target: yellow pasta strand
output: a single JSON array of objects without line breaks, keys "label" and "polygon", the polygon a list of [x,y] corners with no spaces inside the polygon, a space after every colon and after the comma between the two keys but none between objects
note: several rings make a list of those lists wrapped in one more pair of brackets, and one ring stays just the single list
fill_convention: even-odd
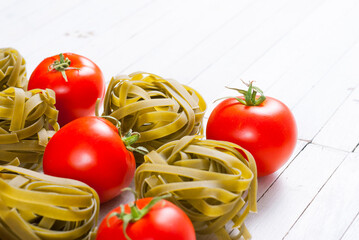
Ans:
[{"label": "yellow pasta strand", "polygon": [[[82,239],[90,240],[95,239],[96,227],[98,219],[99,209],[99,199],[97,193],[92,188],[81,182],[74,180],[55,177],[50,176],[15,166],[9,165],[0,166],[0,239],[4,240],[13,239],[32,239],[36,240],[45,239],[51,240],[58,239],[78,240]],[[10,163],[16,165],[20,163],[17,159]]]},{"label": "yellow pasta strand", "polygon": [[25,59],[21,56],[17,50],[12,48],[1,48],[0,51],[0,91],[1,91],[9,87],[17,87],[26,90],[27,88],[26,65]]},{"label": "yellow pasta strand", "polygon": [[[181,139],[170,142],[162,146],[156,151],[152,151],[144,157],[144,163],[137,168],[135,175],[135,183],[136,191],[140,197],[153,197],[169,193],[173,194],[169,200],[182,208],[191,219],[198,234],[210,234],[214,233],[221,239],[238,239],[242,237],[249,239],[250,235],[244,225],[244,220],[250,212],[256,212],[257,176],[255,161],[250,153],[236,144],[221,141],[203,140],[198,136],[186,136]],[[237,238],[231,238],[224,226],[231,222],[234,229],[238,231]]]},{"label": "yellow pasta strand", "polygon": [[25,92],[22,88],[10,87],[0,92],[0,164],[7,164],[17,157],[20,161],[20,166],[36,170],[41,167],[43,153],[49,139],[59,128],[57,121],[58,112],[55,107],[55,93],[50,89],[43,90],[37,89]]},{"label": "yellow pasta strand", "polygon": [[165,79],[153,74],[141,72],[137,72],[128,76],[124,75],[117,76],[112,78],[106,93],[104,103],[104,111],[103,115],[110,115],[121,121],[122,131],[126,132],[131,129],[135,132],[140,133],[140,138],[136,145],[145,147],[150,150],[156,149],[167,142],[179,139],[187,135],[191,135],[202,134],[203,128],[203,118],[206,108],[205,102],[198,92],[191,88],[183,85],[172,79]]}]

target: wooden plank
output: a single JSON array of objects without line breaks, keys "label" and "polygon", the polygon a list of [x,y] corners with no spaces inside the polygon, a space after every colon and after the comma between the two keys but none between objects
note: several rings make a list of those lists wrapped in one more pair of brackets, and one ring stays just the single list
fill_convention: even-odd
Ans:
[{"label": "wooden plank", "polygon": [[[289,2],[272,16],[266,20],[264,24],[259,26],[256,30],[237,43],[236,45],[223,55],[211,61],[210,65],[196,70],[195,79],[189,83],[193,88],[200,89],[206,82],[206,91],[202,93],[206,101],[210,102],[214,98],[218,97],[219,89],[223,89],[223,86],[231,83],[233,79],[264,55],[264,53],[273,47],[279,41],[291,31],[322,3],[322,1],[307,1]],[[202,58],[207,60],[207,55],[202,52]],[[209,49],[207,54],[212,52]],[[189,64],[193,64],[190,60]]]},{"label": "wooden plank", "polygon": [[[236,46],[247,39],[257,31],[262,28],[261,26],[266,25],[277,15],[282,15],[283,9],[289,5],[286,1],[258,1],[244,12],[231,21],[214,35],[210,37],[197,46],[172,65],[165,71],[170,75],[182,80],[186,83],[190,82],[203,71],[227,54]],[[222,68],[216,68],[217,75],[223,76],[224,72],[231,69],[226,66],[221,66]],[[215,82],[213,81],[208,81],[208,79],[215,79],[216,82],[221,82],[222,84],[226,81],[225,78],[213,78],[210,76],[207,78],[202,78],[204,82]],[[241,65],[237,65],[237,66],[231,70],[234,71]],[[182,70],[186,68],[186,72]]]},{"label": "wooden plank", "polygon": [[[343,18],[332,27],[319,36],[318,41],[308,49],[308,52],[297,62],[295,64],[290,71],[289,71],[271,86],[267,93],[284,101],[291,108],[301,100],[303,96],[315,86],[319,80],[321,80],[329,70],[335,66],[341,58],[345,56],[346,52],[355,45],[359,37],[359,29],[344,27],[348,25],[341,23],[346,22],[357,21],[358,18],[357,13],[359,6],[357,1],[353,7],[347,12]],[[327,39],[334,38],[335,36],[336,41],[327,41]]]},{"label": "wooden plank", "polygon": [[0,16],[0,18],[3,17],[9,17],[16,13],[16,7],[19,3],[22,0],[6,0],[8,1],[3,1],[1,4],[2,16]]},{"label": "wooden plank", "polygon": [[326,41],[324,34],[329,31],[335,32],[337,30],[333,27],[342,28],[346,27],[344,21],[342,20],[347,13],[354,7],[357,1],[346,1],[346,5],[341,1],[331,0],[325,2],[299,24],[296,28],[291,31],[276,45],[271,49],[261,58],[252,65],[244,72],[239,75],[236,79],[239,77],[248,80],[255,80],[257,84],[265,91],[266,91],[279,79],[287,72],[305,55],[311,55],[311,49],[314,46],[320,47],[321,42]]},{"label": "wooden plank", "polygon": [[[315,136],[329,120],[352,92],[354,88],[358,86],[359,69],[356,66],[359,59],[359,44],[357,43],[354,48],[348,48],[350,49],[340,62],[333,67],[300,101],[300,102],[293,107],[293,113],[297,121],[299,132],[299,138],[303,140],[311,141]],[[344,149],[350,151],[355,147],[355,139],[351,139],[352,143],[349,147]],[[336,132],[332,132],[331,136],[335,136]],[[333,143],[331,147],[337,147]],[[336,140],[336,138],[330,137],[331,139]],[[340,131],[338,127],[336,131]],[[346,142],[342,142],[344,146]]]},{"label": "wooden plank", "polygon": [[297,156],[305,147],[308,143],[304,141],[297,141],[297,144],[290,158],[289,159],[282,167],[272,174],[262,177],[258,179],[258,187],[257,198],[258,200],[263,197],[266,192],[271,186],[271,185],[275,183],[281,175],[291,163]]},{"label": "wooden plank", "polygon": [[335,170],[343,160],[347,154],[346,152],[309,144],[291,163],[276,182],[272,185],[262,198],[258,201],[258,213],[250,215],[246,222],[246,224],[254,239],[260,240],[275,239],[282,239],[296,221],[307,207]]},{"label": "wooden plank", "polygon": [[313,143],[315,143],[340,149],[347,151],[353,151],[357,146],[359,142],[358,135],[359,137],[359,126],[358,122],[359,116],[359,87],[357,87],[350,96],[321,130],[318,134],[313,140]]},{"label": "wooden plank", "polygon": [[[179,3],[178,1],[162,1],[156,1],[143,7],[117,23],[106,31],[92,39],[86,45],[79,46],[78,51],[86,53],[90,56],[95,57],[100,60],[96,63],[102,68],[108,82],[111,77],[120,71],[123,66],[117,63],[117,59],[126,59],[125,55],[114,56],[111,63],[101,63],[106,61],[107,56],[123,45],[131,43],[131,39],[140,34],[153,25],[161,21],[177,7]],[[108,64],[113,67],[109,70],[106,69],[105,64]],[[116,67],[115,71],[111,70]],[[128,55],[132,54],[130,51]]]},{"label": "wooden plank", "polygon": [[[77,24],[67,28],[63,33],[60,38],[56,38],[56,42],[59,43],[65,42],[62,47],[74,52],[77,51],[83,54],[87,53],[91,56],[90,52],[86,51],[89,43],[95,39],[98,39],[107,32],[116,31],[115,26],[128,24],[127,19],[130,18],[136,18],[139,11],[149,8],[153,3],[153,0],[147,0],[124,2],[125,1],[120,2],[115,0],[108,0],[103,2],[95,2],[96,4],[94,8],[101,8],[96,12],[100,12],[99,17],[91,17],[82,21]],[[97,46],[100,50],[104,51],[105,46]],[[161,3],[165,10],[167,4]],[[98,58],[102,56],[97,53],[96,57]]]},{"label": "wooden plank", "polygon": [[[2,26],[2,31],[7,34],[0,41],[6,41],[6,46],[12,46],[18,42],[29,38],[34,38],[34,35],[31,35],[38,29],[47,24],[51,25],[52,21],[56,19],[60,19],[63,14],[69,11],[69,9],[74,9],[79,7],[83,4],[85,4],[85,2],[81,0],[68,1],[64,1],[59,4],[50,4],[45,0],[38,0],[34,1],[23,1],[14,6],[16,14],[12,14],[4,20],[9,23]],[[53,30],[57,30],[56,26],[52,26]],[[64,21],[67,25],[66,21]]]},{"label": "wooden plank", "polygon": [[[341,58],[355,43],[357,35],[352,33],[351,29],[346,27],[346,20],[355,21],[355,6],[357,2],[348,2],[348,4],[343,4],[337,1],[330,1],[325,3],[294,29],[273,48],[267,53],[247,71],[243,73],[244,79],[248,80],[255,79],[257,85],[261,87],[267,95],[276,97],[284,102],[291,108],[313,87],[314,83],[319,80],[326,81],[323,77],[337,60]],[[337,43],[344,42],[336,47],[334,52],[337,54],[337,58],[326,56],[330,54],[328,45],[323,44],[327,39],[332,37],[333,34],[341,35]],[[212,99],[235,94],[233,91],[225,90],[216,95],[210,84],[208,91]],[[322,65],[320,68],[309,71],[302,70],[316,64],[309,58],[314,58]],[[238,79],[240,76],[236,76],[234,81],[228,84],[239,87],[243,86]],[[314,73],[309,79],[313,81],[308,81],[306,74]],[[301,136],[303,130],[301,127],[299,133]],[[354,54],[348,58],[353,58]],[[306,137],[301,139],[308,140]],[[348,11],[351,13],[348,17]],[[218,84],[217,89],[221,87]],[[347,59],[348,62],[353,60]],[[327,115],[323,114],[322,118]],[[321,78],[317,79],[318,75]],[[325,106],[330,108],[332,106]]]},{"label": "wooden plank", "polygon": [[[232,0],[227,2],[227,4],[218,4],[218,2],[211,2],[203,1],[183,1],[172,11],[167,13],[165,17],[161,21],[157,21],[146,29],[120,45],[110,53],[105,56],[99,62],[107,72],[111,72],[114,75],[122,72],[123,68],[126,68],[130,64],[138,61],[147,54],[154,48],[159,48],[170,39],[174,37],[180,32],[187,28],[191,28],[199,20],[202,15],[198,13],[203,11],[203,17],[209,17],[213,18],[213,13],[215,9],[219,17],[227,13],[232,14],[233,10],[232,4],[236,2]],[[116,60],[116,65],[112,64],[114,58]],[[163,61],[165,61],[166,56],[163,56]],[[185,12],[186,17],[182,17]],[[136,66],[135,69],[140,70]]]},{"label": "wooden plank", "polygon": [[[356,190],[359,189],[359,178],[357,177],[359,174],[359,154],[351,153],[344,161],[331,177],[299,219],[284,239],[298,239],[335,240],[340,239],[359,212],[359,192]],[[352,231],[359,233],[358,225],[357,227],[354,223]],[[359,235],[356,235],[356,238],[349,238],[352,239],[357,239]]]},{"label": "wooden plank", "polygon": [[358,213],[355,219],[351,225],[349,227],[342,238],[340,239],[343,240],[350,240],[357,239],[359,235],[359,215]]},{"label": "wooden plank", "polygon": [[6,33],[4,38],[0,39],[0,43],[9,37],[9,35],[16,34],[16,29],[11,26],[19,26],[18,23],[26,24],[26,22],[20,20],[24,19],[23,18],[33,14],[33,11],[38,9],[43,3],[44,5],[44,0],[38,0],[39,4],[38,7],[34,7],[34,1],[11,0],[1,1],[1,10],[0,21],[3,23],[7,23],[2,25],[3,33]]},{"label": "wooden plank", "polygon": [[[183,70],[178,62],[186,56],[206,44],[208,39],[212,39],[209,41],[220,43],[221,47],[213,48],[211,52],[214,56],[219,49],[223,49],[227,48],[233,45],[241,35],[245,35],[247,31],[266,18],[266,16],[276,9],[278,4],[275,3],[275,6],[250,22],[245,22],[248,18],[258,11],[258,8],[273,5],[273,1],[269,4],[263,4],[263,1],[251,1],[246,0],[242,1],[236,1],[230,4],[230,9],[219,8],[217,7],[208,8],[207,4],[204,4],[205,9],[197,8],[201,12],[193,22],[191,27],[183,28],[159,47],[154,49],[139,61],[133,64],[128,68],[123,70],[130,72],[137,71],[141,69],[145,71],[150,71],[160,75],[176,77],[175,73]],[[242,31],[232,31],[236,29],[243,25]],[[213,5],[215,3],[209,2]]]},{"label": "wooden plank", "polygon": [[[67,9],[61,16],[51,21],[47,22],[38,28],[32,28],[32,34],[25,37],[14,43],[17,48],[27,50],[23,55],[27,57],[29,65],[28,69],[32,70],[45,56],[49,56],[57,54],[61,52],[66,52],[73,51],[81,54],[81,52],[76,51],[77,47],[86,44],[91,38],[95,38],[97,35],[111,27],[114,23],[121,21],[128,16],[136,12],[136,10],[150,2],[149,0],[131,1],[126,4],[115,4],[115,1],[106,0],[101,2],[93,1],[86,2],[85,4],[81,5],[81,8],[75,8]],[[96,16],[100,16],[106,12],[109,12],[110,14],[103,16],[100,22]],[[56,10],[56,6],[52,4],[50,9]],[[40,37],[35,37],[33,36],[42,36]],[[87,56],[87,54],[82,54]]]}]

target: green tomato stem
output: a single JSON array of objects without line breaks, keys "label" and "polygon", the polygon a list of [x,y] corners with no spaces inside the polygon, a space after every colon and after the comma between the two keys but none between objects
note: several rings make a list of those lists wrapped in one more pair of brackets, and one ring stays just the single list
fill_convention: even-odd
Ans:
[{"label": "green tomato stem", "polygon": [[117,217],[119,219],[123,221],[123,232],[127,240],[131,240],[126,231],[129,223],[137,222],[138,221],[144,217],[152,208],[156,203],[163,199],[167,198],[171,196],[171,194],[167,194],[162,196],[152,198],[150,202],[144,207],[140,210],[136,204],[136,203],[138,199],[138,195],[137,194],[133,189],[129,188],[125,188],[121,191],[130,191],[134,194],[135,198],[135,199],[134,203],[129,205],[131,211],[128,213],[125,212],[125,208],[123,204],[120,205],[121,212],[120,213],[116,212],[111,213],[108,217],[106,221],[107,221],[107,226],[110,227],[109,219],[113,217]]},{"label": "green tomato stem", "polygon": [[141,134],[137,132],[133,132],[131,128],[125,135],[126,136],[122,136],[121,131],[121,122],[117,119],[116,118],[109,115],[103,116],[99,116],[99,106],[100,100],[99,98],[96,102],[95,110],[95,114],[97,117],[101,117],[110,121],[114,124],[117,129],[120,136],[121,136],[122,140],[126,147],[126,149],[132,152],[137,152],[143,155],[146,155],[149,151],[144,147],[142,146],[134,147],[130,146],[134,144],[139,140]]},{"label": "green tomato stem", "polygon": [[148,150],[144,147],[141,146],[137,147],[132,147],[131,145],[135,143],[139,140],[140,136],[140,133],[136,132],[132,132],[131,128],[122,139],[125,145],[128,150],[133,152],[137,152],[143,155],[147,154],[148,152]]},{"label": "green tomato stem", "polygon": [[[247,83],[242,80],[242,81],[248,88],[247,90],[239,89],[235,88],[227,87],[226,88],[237,91],[238,92],[244,96],[244,100],[240,98],[236,97],[234,97],[236,100],[243,104],[247,106],[258,106],[263,103],[266,99],[262,90],[257,87],[253,86],[253,81],[251,81],[248,83]],[[261,96],[257,97],[257,93],[261,94],[259,95]]]},{"label": "green tomato stem", "polygon": [[60,60],[56,60],[49,66],[48,70],[51,71],[53,70],[60,71],[62,75],[66,82],[68,82],[67,76],[65,72],[66,70],[75,69],[79,70],[79,68],[75,68],[71,67],[70,68],[71,62],[66,56],[66,59],[65,59],[63,54],[61,53],[58,55],[60,56]]}]

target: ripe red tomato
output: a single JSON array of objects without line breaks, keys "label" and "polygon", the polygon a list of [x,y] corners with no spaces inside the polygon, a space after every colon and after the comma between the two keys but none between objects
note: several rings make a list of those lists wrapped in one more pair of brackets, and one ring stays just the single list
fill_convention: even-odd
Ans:
[{"label": "ripe red tomato", "polygon": [[97,65],[87,58],[73,53],[66,53],[44,59],[36,68],[31,75],[28,85],[28,90],[37,88],[44,89],[49,88],[55,91],[56,95],[56,107],[59,111],[58,123],[62,126],[78,117],[94,115],[96,102],[98,98],[103,98],[105,89],[105,83],[103,75],[101,71]]},{"label": "ripe red tomato", "polygon": [[133,154],[127,150],[119,133],[117,128],[109,121],[99,117],[91,116],[87,116],[72,121],[56,132],[49,142],[45,150],[43,160],[43,167],[44,173],[55,176],[75,179],[84,182],[96,190],[100,198],[100,202],[105,202],[113,198],[121,193],[122,188],[127,187],[133,179],[135,168],[135,162]]},{"label": "ripe red tomato", "polygon": [[[176,240],[195,240],[196,238],[194,228],[189,218],[180,208],[168,201],[163,199],[153,205],[153,206],[146,215],[143,216],[140,220],[129,223],[126,229],[126,233],[131,240],[167,240],[171,239]],[[116,216],[110,216],[116,213],[121,214],[121,207],[118,207],[109,212],[100,225],[98,231],[96,240],[127,240],[127,239],[123,232],[123,221]],[[153,198],[144,198],[136,201],[136,204],[139,209],[143,209]],[[126,214],[131,212],[129,205],[127,203],[124,207]]]},{"label": "ripe red tomato", "polygon": [[297,136],[297,129],[294,117],[287,106],[275,98],[268,97],[257,106],[248,106],[244,104],[245,97],[238,97],[242,102],[235,98],[228,98],[215,107],[208,120],[206,132],[207,139],[224,140],[229,141],[239,145],[251,152],[256,162],[258,174],[259,177],[271,174],[277,170],[288,160],[292,153],[296,144]]}]

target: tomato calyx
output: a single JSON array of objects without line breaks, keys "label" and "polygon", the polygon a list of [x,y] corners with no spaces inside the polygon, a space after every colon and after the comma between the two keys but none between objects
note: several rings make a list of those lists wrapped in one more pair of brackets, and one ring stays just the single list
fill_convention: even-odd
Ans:
[{"label": "tomato calyx", "polygon": [[134,194],[135,198],[135,200],[133,203],[128,205],[130,208],[130,213],[126,213],[125,210],[125,205],[121,204],[120,206],[121,212],[114,212],[109,215],[106,220],[107,226],[110,227],[110,224],[109,219],[113,217],[117,217],[118,219],[122,220],[123,232],[127,240],[131,240],[132,239],[128,236],[126,231],[129,223],[137,222],[141,219],[150,211],[153,206],[161,200],[167,198],[171,196],[171,194],[169,193],[165,195],[152,198],[150,202],[145,206],[141,209],[140,210],[136,204],[136,203],[138,199],[138,195],[137,194],[133,189],[129,188],[125,188],[121,191],[130,191]]},{"label": "tomato calyx", "polygon": [[[241,103],[247,106],[258,106],[263,103],[266,99],[262,90],[259,88],[255,86],[253,86],[253,82],[255,81],[249,81],[251,82],[247,83],[242,80],[242,82],[249,88],[246,90],[235,88],[227,87],[226,85],[226,88],[237,91],[238,92],[244,96],[244,99],[242,99],[238,97],[232,97],[234,98]],[[257,93],[261,94],[259,95],[261,96],[257,97]],[[233,98],[231,97],[224,97],[227,98]]]},{"label": "tomato calyx", "polygon": [[62,75],[66,82],[68,82],[68,80],[65,71],[67,70],[74,69],[79,70],[79,68],[70,67],[71,63],[71,62],[66,56],[66,60],[62,53],[59,54],[60,60],[56,60],[48,67],[48,71],[54,71],[52,70],[60,71]]},{"label": "tomato calyx", "polygon": [[126,136],[122,136],[121,131],[121,122],[117,119],[109,115],[100,116],[99,109],[100,99],[98,99],[96,103],[95,112],[95,116],[103,118],[109,120],[110,122],[114,124],[118,131],[118,133],[121,137],[122,140],[126,147],[126,149],[132,152],[136,152],[145,155],[149,152],[146,148],[141,146],[136,147],[130,146],[132,145],[138,141],[140,137],[140,133],[136,132],[133,132],[131,128],[125,135]]},{"label": "tomato calyx", "polygon": [[144,147],[140,146],[136,147],[132,147],[131,145],[137,142],[140,137],[140,133],[136,132],[133,132],[131,128],[125,135],[125,136],[122,137],[122,141],[123,141],[127,149],[132,152],[137,152],[143,155],[146,155],[149,151]]}]

